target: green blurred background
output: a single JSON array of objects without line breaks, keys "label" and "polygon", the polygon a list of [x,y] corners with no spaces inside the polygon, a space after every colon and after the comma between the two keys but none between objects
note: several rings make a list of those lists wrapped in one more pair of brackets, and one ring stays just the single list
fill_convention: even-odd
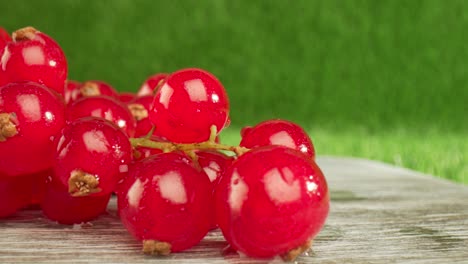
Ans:
[{"label": "green blurred background", "polygon": [[299,123],[309,131],[319,155],[344,155],[379,160],[468,184],[467,174],[468,132],[467,122],[468,80],[468,1],[396,1],[285,1],[233,1],[223,0],[201,1],[139,1],[121,0],[93,1],[71,0],[21,1],[0,0],[0,25],[11,31],[24,26],[31,25],[55,38],[65,51],[69,62],[69,77],[76,80],[101,79],[113,84],[118,90],[135,91],[148,75],[158,72],[168,72],[187,67],[200,67],[212,72],[221,80],[230,95],[232,114],[232,125],[221,137],[234,145],[239,141],[239,129],[245,125],[252,125],[264,119],[283,118]]}]

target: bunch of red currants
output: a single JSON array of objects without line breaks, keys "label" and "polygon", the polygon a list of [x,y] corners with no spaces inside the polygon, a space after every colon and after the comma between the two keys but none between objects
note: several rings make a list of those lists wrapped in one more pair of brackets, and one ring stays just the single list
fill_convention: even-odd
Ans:
[{"label": "bunch of red currants", "polygon": [[131,234],[143,243],[143,251],[148,254],[165,255],[187,249],[199,243],[209,230],[219,227],[232,248],[253,257],[268,258],[280,256],[289,261],[310,247],[311,241],[323,226],[329,210],[329,195],[326,181],[320,169],[316,164],[314,147],[306,132],[299,125],[283,120],[269,120],[241,130],[242,142],[237,146],[220,144],[218,134],[230,124],[228,95],[220,81],[209,72],[194,68],[184,69],[168,74],[156,74],[144,82],[137,94],[119,93],[110,85],[101,81],[78,82],[67,80],[67,62],[61,47],[49,36],[31,27],[16,30],[11,37],[0,27],[0,218],[4,218],[29,205],[39,205],[45,217],[62,224],[74,224],[93,220],[105,211],[111,195],[116,193],[118,201],[118,213],[124,225]]}]

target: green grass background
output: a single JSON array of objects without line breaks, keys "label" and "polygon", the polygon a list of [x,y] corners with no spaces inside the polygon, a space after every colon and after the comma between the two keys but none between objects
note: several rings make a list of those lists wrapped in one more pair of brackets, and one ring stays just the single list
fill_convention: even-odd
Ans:
[{"label": "green grass background", "polygon": [[468,1],[399,0],[379,1],[313,1],[259,0],[164,1],[118,0],[95,1],[73,0],[22,1],[0,0],[0,24],[11,31],[29,24],[53,36],[63,47],[69,62],[69,78],[78,80],[101,79],[109,82],[120,90],[135,91],[147,76],[156,72],[169,72],[186,67],[201,67],[214,73],[224,84],[230,96],[232,113],[232,126],[223,136],[230,142],[235,143],[239,140],[238,129],[271,118],[284,118],[299,123],[309,131],[319,154],[356,156],[384,161],[468,184],[467,154],[468,150],[467,104],[468,98]]}]

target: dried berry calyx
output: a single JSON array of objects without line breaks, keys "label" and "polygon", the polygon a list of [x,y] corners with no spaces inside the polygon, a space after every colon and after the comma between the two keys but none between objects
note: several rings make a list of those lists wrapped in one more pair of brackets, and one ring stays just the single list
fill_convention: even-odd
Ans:
[{"label": "dried berry calyx", "polygon": [[86,196],[93,193],[97,193],[101,191],[99,187],[99,181],[94,175],[84,172],[80,170],[73,170],[69,179],[69,192],[72,196],[77,197],[82,196]]},{"label": "dried berry calyx", "polygon": [[144,240],[143,243],[143,252],[144,254],[153,255],[159,255],[166,256],[170,254],[171,252],[171,244],[168,243],[155,240]]},{"label": "dried berry calyx", "polygon": [[13,113],[0,113],[0,142],[5,141],[9,138],[14,136],[19,133],[14,122],[12,121]]},{"label": "dried berry calyx", "polygon": [[85,82],[81,88],[80,89],[81,94],[84,96],[96,96],[101,95],[101,93],[98,84],[97,84],[93,82]]},{"label": "dried berry calyx", "polygon": [[312,241],[307,241],[306,243],[298,247],[293,249],[282,255],[281,256],[284,261],[293,261],[300,255],[304,252],[308,250],[311,246],[312,245]]},{"label": "dried berry calyx", "polygon": [[25,27],[18,30],[12,33],[12,38],[14,42],[17,42],[27,40],[32,40],[39,31],[33,27],[32,27],[28,26],[30,27]]},{"label": "dried berry calyx", "polygon": [[148,117],[148,112],[145,107],[141,104],[135,103],[133,103],[128,105],[128,108],[132,114],[136,121],[140,121]]}]

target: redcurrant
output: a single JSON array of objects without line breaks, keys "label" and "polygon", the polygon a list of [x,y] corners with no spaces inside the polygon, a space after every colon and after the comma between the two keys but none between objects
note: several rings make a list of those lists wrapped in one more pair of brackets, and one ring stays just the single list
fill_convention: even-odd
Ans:
[{"label": "redcurrant", "polygon": [[58,94],[42,85],[30,82],[25,83],[12,83],[0,88],[0,174],[12,176],[30,174],[42,171],[51,167],[53,158],[53,148],[51,139],[61,130],[65,123],[65,106],[63,101]]},{"label": "redcurrant", "polygon": [[64,91],[64,99],[66,104],[70,104],[72,102],[76,100],[81,96],[79,88],[80,88],[82,84],[80,82],[71,80],[67,80],[66,83]]},{"label": "redcurrant", "polygon": [[12,41],[7,44],[0,61],[0,82],[0,86],[10,82],[33,81],[44,85],[49,88],[53,89],[62,95],[63,93],[68,70],[65,56],[59,45],[51,38],[47,35],[31,27],[27,27],[15,31],[12,35]]},{"label": "redcurrant", "polygon": [[77,97],[84,97],[95,96],[104,95],[109,96],[114,98],[118,98],[119,96],[117,91],[109,84],[103,81],[95,80],[90,80],[92,81],[87,81],[82,84],[79,88],[81,94]]},{"label": "redcurrant", "polygon": [[45,183],[45,191],[41,203],[41,208],[45,216],[49,219],[57,222],[61,224],[77,224],[93,220],[106,211],[107,205],[110,198],[111,194],[100,196],[74,197],[70,196],[67,189],[62,185],[56,181],[54,177],[49,177]]},{"label": "redcurrant", "polygon": [[153,100],[153,96],[147,95],[149,96],[145,96],[139,97],[134,100],[127,105],[133,116],[136,121],[136,126],[135,137],[139,137],[147,135],[153,127],[153,125],[150,120],[149,117],[150,106]]},{"label": "redcurrant", "polygon": [[154,95],[155,92],[160,86],[164,80],[168,75],[167,73],[158,73],[148,77],[145,81],[141,86],[138,91],[137,94],[138,97],[149,95]]},{"label": "redcurrant", "polygon": [[229,111],[229,105],[228,98],[223,86],[212,74],[200,69],[184,69],[168,75],[161,88],[157,91],[149,113],[150,119],[156,127],[157,134],[162,136],[173,142],[180,143],[187,143],[200,142],[208,140],[210,136],[211,127],[214,125],[219,133],[227,124]]},{"label": "redcurrant", "polygon": [[135,133],[136,122],[126,105],[114,98],[107,96],[93,96],[91,97],[87,97],[81,98],[71,104],[67,110],[67,119],[71,121],[80,118],[90,116],[104,118],[114,123],[125,132],[128,136],[133,137]]},{"label": "redcurrant", "polygon": [[213,210],[212,205],[210,182],[207,177],[196,169],[192,164],[185,161],[186,156],[175,153],[165,153],[152,156],[134,165],[125,181],[121,190],[127,190],[118,193],[118,205],[121,219],[128,231],[139,240],[143,240],[144,253],[165,255],[171,252],[177,252],[191,247],[198,243],[209,230]]},{"label": "redcurrant", "polygon": [[216,188],[215,199],[216,205],[215,209],[217,222],[228,242],[236,249],[250,256],[268,258],[280,255],[288,259],[293,259],[295,255],[307,249],[310,241],[321,229],[327,216],[329,208],[329,196],[326,181],[319,167],[312,161],[296,150],[279,146],[266,146],[251,150],[238,158],[228,169]]},{"label": "redcurrant", "polygon": [[0,177],[0,218],[4,218],[13,214],[20,209],[28,205],[31,199],[30,187],[28,178],[24,176],[18,177]]},{"label": "redcurrant", "polygon": [[95,195],[107,195],[113,191],[118,181],[127,174],[131,156],[132,149],[128,138],[123,131],[112,123],[102,118],[86,117],[74,121],[66,125],[61,134],[54,142],[56,151],[54,162],[54,177],[65,186],[67,186],[70,193],[74,196],[84,196],[96,193]]},{"label": "redcurrant", "polygon": [[241,132],[242,139],[240,146],[252,148],[269,145],[279,145],[295,149],[303,153],[311,159],[315,159],[315,152],[314,147],[310,138],[303,128],[296,124],[286,120],[275,119],[262,122],[253,127],[244,127]]}]

